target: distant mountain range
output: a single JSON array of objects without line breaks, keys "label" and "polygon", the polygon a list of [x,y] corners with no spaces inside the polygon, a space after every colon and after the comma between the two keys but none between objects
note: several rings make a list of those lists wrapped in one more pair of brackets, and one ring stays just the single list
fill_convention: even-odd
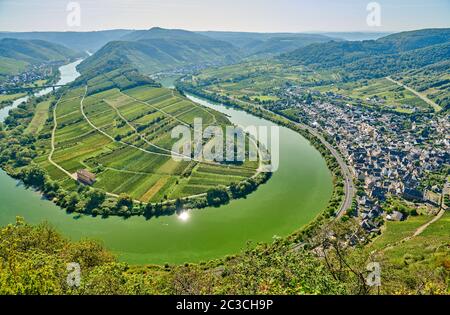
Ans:
[{"label": "distant mountain range", "polygon": [[393,34],[392,32],[317,32],[317,34],[325,35],[326,36],[336,38],[343,40],[352,41],[374,40]]},{"label": "distant mountain range", "polygon": [[[184,30],[172,30],[160,28],[153,28],[149,30],[118,30],[91,32],[62,32],[0,33],[0,38],[5,37],[27,38],[32,40],[3,39],[0,48],[0,71],[20,71],[30,63],[64,59],[76,55],[74,50],[96,52],[79,66],[79,70],[90,77],[120,68],[135,69],[144,74],[149,74],[186,67],[210,66],[237,62],[249,58],[274,57],[292,64],[302,64],[319,69],[333,69],[343,74],[344,80],[386,76],[391,74],[427,66],[450,59],[450,29],[428,29],[394,34],[378,38],[381,33],[336,33],[314,34],[276,33],[215,32],[192,32]],[[347,41],[342,38],[373,38],[377,40]]]},{"label": "distant mountain range", "polygon": [[[312,43],[323,42],[335,39],[341,39],[344,37],[337,37],[333,35],[289,33],[259,33],[237,32],[192,32],[180,30],[171,30],[171,37],[186,40],[194,37],[195,34],[203,35],[219,41],[227,42],[240,49],[242,54],[246,55],[259,54],[276,54],[285,52],[299,48]],[[134,41],[144,39],[161,38],[167,30],[159,28],[154,28],[150,30],[113,30],[86,32],[0,32],[0,39],[5,38],[11,38],[31,40],[43,40],[60,44],[75,50],[95,52],[111,41],[123,40],[126,41]]]},{"label": "distant mountain range", "polygon": [[257,33],[235,32],[218,32],[211,31],[207,32],[199,32],[199,33],[212,38],[230,43],[231,44],[240,49],[241,54],[244,56],[266,56],[275,55],[291,51],[315,43],[321,43],[328,42],[332,40],[339,40],[339,38],[327,36],[319,34],[283,33]]},{"label": "distant mountain range", "polygon": [[154,28],[147,31],[138,31],[127,34],[122,40],[109,42],[92,56],[85,60],[79,67],[80,71],[96,71],[100,72],[107,68],[129,65],[147,74],[189,66],[219,64],[239,61],[240,57],[238,49],[227,42],[216,40],[206,36],[192,32],[180,30],[167,30],[159,28]]},{"label": "distant mountain range", "polygon": [[27,69],[26,68],[33,64],[39,64],[53,62],[61,62],[68,61],[78,57],[82,57],[80,53],[61,45],[40,40],[23,40],[6,38],[0,40],[0,75],[16,74]]},{"label": "distant mountain range", "polygon": [[12,38],[30,40],[42,40],[63,45],[74,50],[95,52],[109,42],[120,38],[132,32],[131,30],[108,30],[106,31],[82,32],[0,32],[0,39],[5,38]]},{"label": "distant mountain range", "polygon": [[324,43],[334,40],[342,40],[332,34],[268,33],[232,32],[192,32],[184,30],[171,30],[159,28],[153,28],[149,30],[114,30],[90,32],[26,32],[22,33],[10,32],[0,32],[0,38],[13,38],[27,40],[40,40],[59,44],[78,51],[88,51],[95,54],[80,65],[80,71],[100,72],[112,70],[117,67],[126,65],[147,74],[184,67],[203,65],[215,65],[236,62],[246,58],[270,57],[290,52],[317,43]]},{"label": "distant mountain range", "polygon": [[326,43],[313,44],[283,55],[279,59],[296,64],[303,64],[319,69],[334,69],[343,73],[345,77],[358,79],[363,78],[379,77],[426,66],[450,59],[450,29],[426,29],[415,31],[398,33],[375,40],[363,41],[333,41]]},{"label": "distant mountain range", "polygon": [[314,34],[271,34],[249,33],[217,32],[193,32],[182,30],[173,30],[158,28],[153,28],[149,30],[131,32],[123,36],[119,40],[110,42],[91,57],[84,61],[79,67],[80,71],[101,71],[105,68],[109,70],[120,65],[129,65],[147,74],[184,67],[194,66],[217,65],[236,62],[249,57],[273,56],[315,43],[322,43],[330,41],[331,37]]}]

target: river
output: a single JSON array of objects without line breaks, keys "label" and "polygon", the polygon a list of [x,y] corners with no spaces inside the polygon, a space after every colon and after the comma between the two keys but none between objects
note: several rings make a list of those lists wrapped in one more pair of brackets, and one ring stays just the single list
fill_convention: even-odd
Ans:
[{"label": "river", "polygon": [[[270,242],[274,236],[286,236],[308,223],[325,208],[332,193],[332,176],[319,152],[297,133],[281,126],[280,131],[280,167],[267,184],[260,186],[258,190],[245,199],[233,201],[225,206],[192,211],[183,217],[171,216],[147,221],[141,217],[135,217],[128,219],[113,217],[107,219],[70,215],[50,202],[42,198],[39,193],[26,189],[4,173],[0,172],[0,226],[14,222],[16,216],[23,216],[27,222],[34,224],[47,221],[57,228],[64,235],[74,240],[86,238],[99,240],[121,260],[133,264],[154,264],[196,262],[205,261],[236,253],[245,248],[248,241],[259,242]],[[253,116],[244,112],[228,108],[189,96],[191,99],[228,115],[231,122],[241,126],[273,126],[272,122]],[[75,78],[77,73],[72,73]]]},{"label": "river", "polygon": [[[81,75],[77,72],[76,67],[83,61],[78,59],[78,61],[65,65],[64,65],[59,68],[60,74],[60,78],[56,85],[64,85],[69,83],[73,81]],[[0,121],[2,121],[7,117],[10,110],[16,107],[25,102],[29,99],[29,96],[25,96],[14,101],[12,105],[4,108],[0,110]],[[51,93],[53,90],[53,88],[46,88],[35,93],[34,96],[42,96]]]}]

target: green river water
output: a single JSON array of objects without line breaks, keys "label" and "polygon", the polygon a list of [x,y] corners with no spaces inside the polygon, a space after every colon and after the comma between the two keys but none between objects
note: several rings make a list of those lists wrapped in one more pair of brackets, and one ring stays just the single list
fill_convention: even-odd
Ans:
[{"label": "green river water", "polygon": [[[47,221],[57,228],[63,235],[75,240],[86,238],[99,240],[121,260],[133,264],[152,264],[198,262],[217,258],[236,253],[247,246],[247,241],[260,242],[270,242],[274,236],[286,236],[308,223],[325,208],[332,193],[332,177],[322,156],[300,135],[284,127],[280,127],[280,168],[267,183],[245,199],[233,201],[228,205],[218,208],[212,208],[190,211],[187,217],[180,218],[176,216],[159,218],[148,221],[141,217],[126,219],[112,217],[107,219],[70,215],[50,202],[42,198],[39,193],[27,189],[1,171],[0,176],[0,226],[15,222],[16,216],[23,216],[28,223],[38,223]],[[189,96],[200,103],[227,114],[232,122],[241,126],[258,125],[273,126],[271,122],[256,117],[243,112],[217,105]]]}]

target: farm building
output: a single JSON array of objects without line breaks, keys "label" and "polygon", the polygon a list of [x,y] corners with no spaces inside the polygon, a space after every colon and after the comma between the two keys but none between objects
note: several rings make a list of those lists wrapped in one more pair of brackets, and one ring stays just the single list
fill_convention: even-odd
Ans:
[{"label": "farm building", "polygon": [[90,172],[85,169],[82,169],[77,171],[77,180],[81,183],[87,185],[93,185],[96,181],[96,175]]}]

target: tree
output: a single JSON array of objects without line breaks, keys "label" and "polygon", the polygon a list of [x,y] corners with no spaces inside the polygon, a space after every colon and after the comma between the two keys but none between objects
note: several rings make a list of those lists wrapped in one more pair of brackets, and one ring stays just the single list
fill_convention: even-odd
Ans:
[{"label": "tree", "polygon": [[154,210],[154,216],[158,217],[157,218],[161,216],[162,214],[163,216],[163,208],[162,204],[159,203],[155,205]]},{"label": "tree", "polygon": [[47,178],[47,172],[43,169],[36,165],[33,165],[29,167],[22,170],[22,178],[25,184],[32,186],[36,188],[41,189],[43,188]]},{"label": "tree", "polygon": [[209,205],[214,206],[219,206],[228,203],[230,199],[226,187],[220,186],[219,187],[211,189],[207,192],[207,201]]},{"label": "tree", "polygon": [[367,234],[356,221],[349,218],[347,221],[335,221],[320,227],[315,236],[311,238],[308,245],[316,251],[323,259],[328,270],[334,279],[347,285],[351,294],[370,294],[371,287],[367,285],[366,281],[367,271],[367,264],[370,260],[369,255],[361,252],[356,252],[354,248],[359,248],[367,242]]},{"label": "tree", "polygon": [[274,245],[261,245],[254,249],[248,249],[243,253],[225,264],[223,275],[217,288],[215,293],[221,294],[244,295],[262,294],[273,295],[324,294],[348,294],[345,285],[331,275],[323,261],[310,252],[302,249],[294,250],[288,245],[283,245],[283,240],[275,240]]},{"label": "tree", "polygon": [[59,189],[60,187],[59,183],[48,178],[44,185],[44,192],[47,196],[52,197],[54,197]]},{"label": "tree", "polygon": [[67,211],[72,212],[74,212],[77,208],[78,202],[79,204],[80,199],[79,195],[75,192],[72,192],[70,195],[66,196],[65,200]]},{"label": "tree", "polygon": [[177,198],[175,204],[176,210],[179,211],[183,209],[183,201],[179,198]]},{"label": "tree", "polygon": [[147,219],[151,219],[154,215],[155,217],[155,209],[152,204],[148,203],[144,208],[144,217]]},{"label": "tree", "polygon": [[97,208],[102,205],[106,198],[106,193],[100,190],[96,189],[89,191],[87,195],[88,199],[86,206],[87,209],[90,210]]},{"label": "tree", "polygon": [[120,210],[121,210],[122,207],[128,208],[126,209],[131,210],[133,206],[133,201],[131,197],[129,195],[125,194],[120,194],[120,195],[117,201],[116,208]]}]

